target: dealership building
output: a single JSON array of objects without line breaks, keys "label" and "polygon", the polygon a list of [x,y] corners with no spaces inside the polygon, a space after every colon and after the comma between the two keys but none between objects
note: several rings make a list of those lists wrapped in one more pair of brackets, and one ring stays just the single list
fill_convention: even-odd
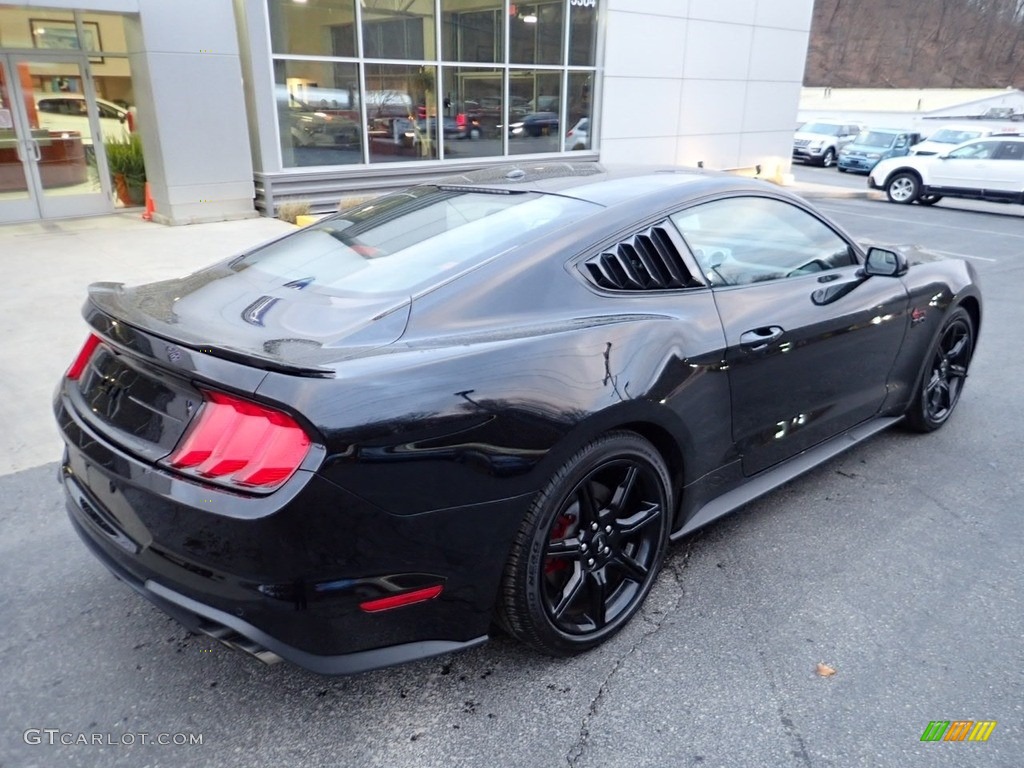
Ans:
[{"label": "dealership building", "polygon": [[380,190],[499,162],[594,160],[611,163],[700,165],[777,177],[788,170],[814,0],[550,0],[526,3],[504,0],[31,0],[0,6],[0,223],[109,213],[142,202],[142,160],[158,222],[185,223],[274,214],[284,201],[306,201],[326,211],[346,195]]}]

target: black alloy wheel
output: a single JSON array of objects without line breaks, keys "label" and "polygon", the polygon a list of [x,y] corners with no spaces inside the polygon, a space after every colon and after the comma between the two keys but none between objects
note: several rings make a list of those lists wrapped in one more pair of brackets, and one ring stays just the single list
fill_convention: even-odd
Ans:
[{"label": "black alloy wheel", "polygon": [[516,538],[506,568],[498,608],[498,622],[516,638],[545,653],[556,656],[569,656],[597,646],[623,627],[638,610],[652,586],[666,551],[672,510],[671,480],[663,458],[648,441],[631,432],[613,432],[598,438],[577,452],[554,476],[535,499]]},{"label": "black alloy wheel", "polygon": [[917,395],[907,414],[907,421],[910,427],[921,432],[931,432],[942,426],[949,418],[958,402],[966,379],[974,345],[974,330],[970,315],[961,307],[957,307],[948,317],[926,361]]}]

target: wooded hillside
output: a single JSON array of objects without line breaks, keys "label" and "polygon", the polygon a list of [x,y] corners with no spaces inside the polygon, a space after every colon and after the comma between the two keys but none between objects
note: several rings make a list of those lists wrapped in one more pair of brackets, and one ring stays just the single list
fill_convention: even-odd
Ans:
[{"label": "wooded hillside", "polygon": [[816,0],[804,81],[807,86],[933,88],[964,87],[1024,87],[1024,0]]}]

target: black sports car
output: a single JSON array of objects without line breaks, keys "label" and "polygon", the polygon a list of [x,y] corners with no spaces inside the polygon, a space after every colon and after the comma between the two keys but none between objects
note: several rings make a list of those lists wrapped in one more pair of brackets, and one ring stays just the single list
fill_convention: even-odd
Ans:
[{"label": "black sports car", "polygon": [[72,523],[86,544],[118,577],[191,628],[267,659],[280,657],[320,673],[348,673],[468,647],[484,641],[495,623],[540,651],[564,656],[606,641],[635,614],[650,589],[671,539],[683,536],[898,421],[923,432],[940,428],[957,405],[980,326],[981,297],[971,265],[910,251],[863,248],[805,202],[769,184],[699,171],[609,171],[596,164],[553,163],[531,167],[497,167],[383,197],[181,279],[131,288],[109,283],[93,285],[83,311],[91,334],[58,388],[54,408],[67,447],[61,473]]}]

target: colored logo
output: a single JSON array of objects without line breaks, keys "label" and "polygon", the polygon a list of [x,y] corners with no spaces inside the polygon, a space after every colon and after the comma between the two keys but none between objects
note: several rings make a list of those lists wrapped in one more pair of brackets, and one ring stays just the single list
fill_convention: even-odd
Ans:
[{"label": "colored logo", "polygon": [[920,741],[987,741],[997,724],[997,721],[931,721],[922,734]]}]

